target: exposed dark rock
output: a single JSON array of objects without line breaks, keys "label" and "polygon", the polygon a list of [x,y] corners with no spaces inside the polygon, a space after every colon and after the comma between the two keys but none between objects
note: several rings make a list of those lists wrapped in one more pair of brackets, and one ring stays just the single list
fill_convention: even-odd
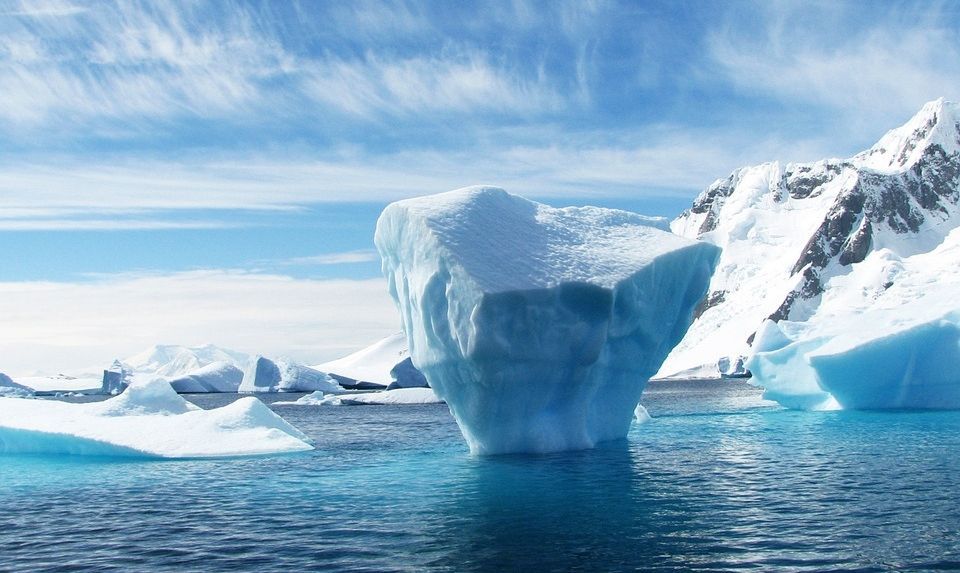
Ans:
[{"label": "exposed dark rock", "polygon": [[705,311],[721,303],[725,300],[725,291],[713,291],[703,298],[698,305],[694,308],[693,319],[695,320],[701,316]]}]

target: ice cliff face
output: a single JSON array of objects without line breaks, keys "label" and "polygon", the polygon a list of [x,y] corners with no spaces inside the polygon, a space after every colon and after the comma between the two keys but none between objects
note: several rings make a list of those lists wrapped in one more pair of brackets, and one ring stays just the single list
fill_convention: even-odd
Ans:
[{"label": "ice cliff face", "polygon": [[344,391],[335,380],[325,373],[289,360],[280,360],[274,361],[262,356],[257,356],[251,361],[243,375],[242,380],[237,391],[243,393],[280,392],[308,392],[321,391],[327,393],[336,393]]},{"label": "ice cliff face", "polygon": [[392,294],[400,310],[412,360],[453,413],[473,453],[542,452],[593,447],[597,442],[625,437],[645,383],[686,330],[694,308],[704,294],[720,251],[710,244],[688,240],[655,228],[654,221],[631,213],[591,207],[556,209],[488,187],[474,187],[388,205],[379,219],[375,239]]},{"label": "ice cliff face", "polygon": [[670,226],[677,234],[710,242],[724,248],[707,297],[696,313],[696,320],[681,343],[666,360],[658,375],[663,377],[724,359],[728,365],[749,354],[754,335],[764,320],[802,322],[816,314],[830,288],[844,288],[836,279],[848,275],[872,253],[885,249],[898,258],[933,251],[960,222],[960,105],[939,100],[927,104],[905,125],[889,132],[872,148],[846,160],[830,159],[808,164],[767,164],[739,169],[725,179],[716,181]]}]

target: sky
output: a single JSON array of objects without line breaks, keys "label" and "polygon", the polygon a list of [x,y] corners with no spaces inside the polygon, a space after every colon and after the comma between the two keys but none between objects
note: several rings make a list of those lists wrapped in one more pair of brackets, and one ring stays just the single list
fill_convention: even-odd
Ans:
[{"label": "sky", "polygon": [[194,345],[207,343],[313,363],[337,357],[397,330],[400,321],[386,293],[372,239],[378,213],[389,201],[484,183],[555,205],[603,205],[674,218],[708,184],[743,165],[849,156],[869,146],[933,98],[960,98],[960,7],[954,3],[625,1],[339,2],[0,0],[0,356],[0,373],[91,371],[157,343]]}]

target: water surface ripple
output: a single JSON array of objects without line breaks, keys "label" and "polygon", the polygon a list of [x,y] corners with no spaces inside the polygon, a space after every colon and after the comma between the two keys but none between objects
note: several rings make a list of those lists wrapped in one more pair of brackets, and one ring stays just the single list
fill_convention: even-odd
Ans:
[{"label": "water surface ripple", "polygon": [[[643,401],[655,419],[632,430],[628,440],[590,451],[543,456],[470,457],[445,406],[377,407],[273,407],[317,441],[316,452],[276,457],[166,462],[74,457],[0,456],[0,570],[25,571],[650,571],[872,571],[960,569],[960,412],[790,412],[762,403],[757,391],[741,383],[691,382],[651,383]],[[204,407],[222,405],[235,396],[191,396]]]}]

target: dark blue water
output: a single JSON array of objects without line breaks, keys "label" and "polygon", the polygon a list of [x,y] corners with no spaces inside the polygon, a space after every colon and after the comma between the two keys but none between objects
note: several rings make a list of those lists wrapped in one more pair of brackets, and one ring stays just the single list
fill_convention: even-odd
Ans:
[{"label": "dark blue water", "polygon": [[[960,569],[960,413],[805,413],[780,410],[760,401],[757,391],[741,383],[652,383],[643,400],[655,419],[632,430],[628,441],[591,451],[545,456],[470,457],[445,406],[376,407],[274,407],[317,441],[316,452],[286,456],[212,461],[160,461],[12,456],[0,457],[0,571],[169,571],[280,570],[415,571],[836,570],[882,571]],[[232,396],[193,396],[204,408],[226,403]]]}]

